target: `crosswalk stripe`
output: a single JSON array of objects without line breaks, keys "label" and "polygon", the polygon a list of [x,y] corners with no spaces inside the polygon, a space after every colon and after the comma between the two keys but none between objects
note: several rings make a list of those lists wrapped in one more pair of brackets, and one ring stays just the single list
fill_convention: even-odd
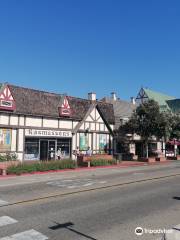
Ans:
[{"label": "crosswalk stripe", "polygon": [[1,240],[47,240],[48,238],[48,237],[33,229],[32,229],[30,230],[29,230],[19,233],[9,236],[1,238],[0,239]]},{"label": "crosswalk stripe", "polygon": [[0,199],[0,206],[3,206],[8,204],[8,202]]},{"label": "crosswalk stripe", "polygon": [[18,221],[8,216],[3,216],[1,217],[0,218],[0,227],[15,223],[19,222]]}]

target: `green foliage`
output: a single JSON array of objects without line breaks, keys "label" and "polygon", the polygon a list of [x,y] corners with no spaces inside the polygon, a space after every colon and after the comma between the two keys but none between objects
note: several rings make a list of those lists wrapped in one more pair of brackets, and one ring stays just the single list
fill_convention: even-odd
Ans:
[{"label": "green foliage", "polygon": [[180,140],[180,116],[178,115],[174,115],[171,119],[171,123],[172,131],[170,135],[171,140],[172,139],[176,139]]},{"label": "green foliage", "polygon": [[161,112],[158,103],[153,100],[149,100],[149,101],[139,105],[128,122],[124,125],[120,127],[118,132],[127,136],[127,134],[135,134],[139,135],[144,142],[144,145],[146,148],[144,152],[146,152],[146,157],[148,157],[148,141],[153,138],[151,137],[156,137],[157,140],[162,138],[166,139],[170,136],[172,129],[171,122],[170,117],[171,119],[171,114],[168,112]]},{"label": "green foliage", "polygon": [[0,155],[0,162],[4,162],[7,161],[6,158],[6,156],[4,155]]},{"label": "green foliage", "polygon": [[105,166],[110,165],[114,165],[118,162],[114,159],[111,160],[107,159],[109,160],[103,159],[93,159],[95,160],[91,160],[90,163],[91,166]]},{"label": "green foliage", "polygon": [[69,160],[53,161],[45,162],[27,163],[19,163],[19,164],[15,166],[15,165],[8,167],[7,172],[9,174],[15,174],[19,175],[23,173],[27,173],[38,172],[36,171],[42,172],[52,170],[69,169],[74,169],[75,167],[75,163],[73,160],[67,159]]},{"label": "green foliage", "polygon": [[169,133],[167,133],[168,129],[168,124],[167,114],[160,112],[159,105],[153,100],[149,100],[149,101],[142,104],[138,106],[132,117],[129,122],[128,122],[126,127],[128,127],[131,132],[131,133],[135,133],[139,135],[146,141],[147,141],[153,136],[160,138],[161,138]]},{"label": "green foliage", "polygon": [[17,155],[14,153],[12,154],[8,152],[6,154],[2,155],[0,155],[0,162],[12,161],[16,161],[17,159]]}]

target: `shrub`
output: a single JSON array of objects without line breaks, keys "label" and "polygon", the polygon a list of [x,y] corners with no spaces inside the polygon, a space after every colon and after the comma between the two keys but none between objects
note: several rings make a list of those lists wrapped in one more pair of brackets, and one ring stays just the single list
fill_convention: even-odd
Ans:
[{"label": "shrub", "polygon": [[30,173],[38,171],[42,172],[51,170],[68,169],[74,169],[75,167],[75,163],[73,160],[67,159],[69,160],[53,161],[40,162],[32,163],[20,163],[17,165],[12,165],[7,168],[7,173],[10,174],[15,174],[19,175],[23,173]]},{"label": "shrub", "polygon": [[17,156],[14,152],[13,154],[9,152],[7,152],[3,155],[0,155],[0,162],[11,161],[16,161],[17,160]]},{"label": "shrub", "polygon": [[114,159],[111,160],[107,159],[108,160],[104,159],[93,159],[95,160],[91,160],[90,165],[93,166],[102,166],[113,165],[117,164],[117,161]]}]

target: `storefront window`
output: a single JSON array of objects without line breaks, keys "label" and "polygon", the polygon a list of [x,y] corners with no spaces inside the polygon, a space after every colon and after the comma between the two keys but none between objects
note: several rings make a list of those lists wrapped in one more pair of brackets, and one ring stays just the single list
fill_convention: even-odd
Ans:
[{"label": "storefront window", "polygon": [[0,152],[4,152],[12,150],[11,149],[11,140],[12,130],[10,129],[0,129]]},{"label": "storefront window", "polygon": [[104,153],[105,152],[107,152],[107,135],[105,134],[100,134],[99,137],[99,150]]},{"label": "storefront window", "polygon": [[26,139],[25,142],[25,157],[24,155],[25,160],[39,160],[39,139]]},{"label": "storefront window", "polygon": [[84,133],[80,133],[80,144],[79,145],[80,151],[86,151],[88,148],[88,135]]},{"label": "storefront window", "polygon": [[70,158],[71,148],[71,143],[70,139],[58,139],[57,142],[57,152],[59,148],[60,149],[62,154],[62,158]]}]

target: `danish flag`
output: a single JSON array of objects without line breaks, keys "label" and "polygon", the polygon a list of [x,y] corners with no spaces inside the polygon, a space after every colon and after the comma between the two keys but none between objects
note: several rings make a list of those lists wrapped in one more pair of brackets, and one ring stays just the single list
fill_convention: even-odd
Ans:
[{"label": "danish flag", "polygon": [[65,96],[62,104],[60,108],[59,107],[59,112],[60,116],[70,116],[71,114],[71,110],[67,97]]},{"label": "danish flag", "polygon": [[7,84],[6,86],[5,84],[4,88],[3,86],[0,92],[0,109],[7,110],[14,110],[15,108],[15,102],[10,90]]}]

